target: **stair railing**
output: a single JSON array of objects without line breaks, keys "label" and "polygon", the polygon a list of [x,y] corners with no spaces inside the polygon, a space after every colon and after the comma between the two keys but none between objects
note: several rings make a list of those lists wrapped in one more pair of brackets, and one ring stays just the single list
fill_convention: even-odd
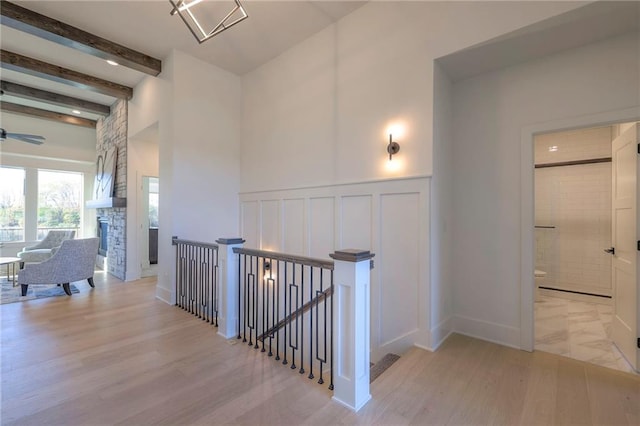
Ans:
[{"label": "stair railing", "polygon": [[218,268],[218,245],[179,239],[175,236],[172,240],[172,244],[176,246],[176,305],[189,312],[201,319],[218,327],[218,297],[219,291]]},{"label": "stair railing", "polygon": [[238,255],[240,284],[238,288],[239,314],[238,321],[238,339],[286,365],[311,379],[318,377],[318,384],[325,384],[325,378],[329,379],[329,389],[333,389],[333,299],[330,297],[333,291],[333,261],[245,248],[237,248],[233,250]]},{"label": "stair railing", "polygon": [[370,308],[370,270],[373,266],[373,254],[368,251],[351,249],[335,251],[329,255],[333,260],[327,260],[245,248],[241,238],[220,238],[214,244],[185,240],[174,237],[171,242],[176,248],[175,300],[178,306],[216,327],[218,334],[228,339],[239,339],[255,350],[262,352],[310,379],[318,378],[317,383],[324,384],[328,380],[328,387],[333,390],[333,398],[356,412],[372,397],[369,392]]}]

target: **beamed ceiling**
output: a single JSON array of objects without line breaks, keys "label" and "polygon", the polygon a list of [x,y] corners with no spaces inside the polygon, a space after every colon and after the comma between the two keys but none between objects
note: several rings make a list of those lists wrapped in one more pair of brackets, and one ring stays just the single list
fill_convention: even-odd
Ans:
[{"label": "beamed ceiling", "polygon": [[[110,106],[118,99],[131,99],[136,85],[147,75],[157,76],[161,71],[162,61],[175,48],[238,75],[247,73],[363,5],[364,1],[242,1],[250,18],[201,45],[196,41],[178,16],[170,16],[171,5],[167,0],[125,1],[1,1],[0,43],[1,53],[0,83],[3,92],[0,107],[4,111],[93,128],[99,116],[109,115]],[[224,14],[234,5],[231,0],[210,2],[213,11]],[[108,65],[107,59],[116,61],[120,66]],[[71,114],[72,110],[81,111],[80,115]]]}]

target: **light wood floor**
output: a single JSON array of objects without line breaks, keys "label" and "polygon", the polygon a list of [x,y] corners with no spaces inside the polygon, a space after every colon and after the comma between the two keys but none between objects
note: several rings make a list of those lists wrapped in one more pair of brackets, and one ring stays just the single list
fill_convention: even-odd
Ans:
[{"label": "light wood floor", "polygon": [[239,344],[229,344],[208,325],[177,308],[154,299],[154,280],[147,279],[132,283],[120,283],[97,279],[95,290],[80,285],[81,294],[1,305],[1,377],[2,424],[10,425],[203,424],[263,424],[286,425],[313,424],[541,424],[640,424],[640,377],[541,352],[532,354],[453,334],[435,354],[413,348],[372,384],[372,399],[357,415],[331,400],[330,392],[260,353]]}]

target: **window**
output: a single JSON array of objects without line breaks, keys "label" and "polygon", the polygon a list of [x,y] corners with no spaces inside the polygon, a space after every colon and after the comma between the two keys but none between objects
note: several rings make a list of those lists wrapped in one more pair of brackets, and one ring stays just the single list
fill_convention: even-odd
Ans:
[{"label": "window", "polygon": [[80,227],[82,212],[83,177],[81,173],[38,170],[38,204],[37,239],[41,240],[52,229],[76,230],[77,234]]},{"label": "window", "polygon": [[21,168],[0,167],[0,242],[24,241],[25,237],[25,230],[24,226],[25,214],[25,196],[24,192],[25,184],[25,170]]},{"label": "window", "polygon": [[83,220],[84,204],[84,174],[79,172],[58,171],[30,168],[0,166],[0,241],[4,243],[42,240],[50,229],[76,230],[76,235],[80,237]]}]

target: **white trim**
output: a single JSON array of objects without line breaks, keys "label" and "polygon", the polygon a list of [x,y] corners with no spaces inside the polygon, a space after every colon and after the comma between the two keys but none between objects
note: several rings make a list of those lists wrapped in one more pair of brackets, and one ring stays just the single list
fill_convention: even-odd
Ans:
[{"label": "white trim", "polygon": [[173,298],[173,296],[172,291],[166,289],[158,285],[157,287],[156,285],[156,298],[170,305],[176,304],[171,302]]},{"label": "white trim", "polygon": [[533,137],[537,134],[569,130],[587,127],[595,127],[609,125],[617,123],[640,120],[640,106],[628,108],[534,124],[523,127],[521,131],[521,232],[520,303],[521,307],[520,330],[520,348],[527,351],[534,351],[534,314],[533,310],[534,290],[534,179]]},{"label": "white trim", "polygon": [[93,161],[79,160],[51,157],[35,155],[28,154],[24,154],[8,152],[3,152],[2,155],[4,158],[9,157],[23,158],[49,161],[67,163],[74,164],[78,164],[88,166],[94,166],[95,162]]},{"label": "white trim", "polygon": [[450,335],[454,332],[453,327],[453,316],[448,317],[433,327],[431,329],[430,344],[430,348],[427,350],[435,351],[439,348]]},{"label": "white trim", "polygon": [[454,332],[460,334],[514,348],[520,349],[519,341],[521,330],[515,327],[511,327],[496,323],[462,316],[454,316]]},{"label": "white trim", "polygon": [[433,177],[431,176],[433,175],[426,174],[422,175],[417,175],[413,176],[379,179],[375,179],[359,181],[330,183],[317,185],[270,189],[251,191],[243,191],[239,192],[239,196],[255,194],[274,193],[284,191],[313,190],[311,189],[331,188],[341,186],[371,184],[400,181],[417,180]]}]

